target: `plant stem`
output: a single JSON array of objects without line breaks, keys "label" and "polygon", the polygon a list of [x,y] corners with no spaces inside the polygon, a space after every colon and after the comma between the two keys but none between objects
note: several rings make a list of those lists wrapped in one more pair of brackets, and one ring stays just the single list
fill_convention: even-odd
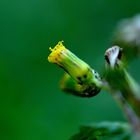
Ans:
[{"label": "plant stem", "polygon": [[110,92],[113,97],[116,101],[123,111],[124,114],[132,127],[135,134],[136,134],[136,138],[137,136],[140,140],[140,119],[139,117],[133,109],[132,107],[125,98],[124,98],[122,93],[120,92],[122,91],[119,91],[112,89],[108,82],[105,82],[105,80],[102,84],[102,88]]}]

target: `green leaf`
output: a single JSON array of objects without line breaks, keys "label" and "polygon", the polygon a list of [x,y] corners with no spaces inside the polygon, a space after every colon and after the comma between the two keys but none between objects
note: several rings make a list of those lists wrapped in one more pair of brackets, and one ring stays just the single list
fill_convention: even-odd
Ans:
[{"label": "green leaf", "polygon": [[132,131],[130,127],[127,123],[117,122],[114,123],[110,122],[100,122],[102,123],[97,123],[89,125],[83,126],[80,127],[80,131],[76,134],[69,139],[71,140],[137,140],[136,138],[132,137]]}]

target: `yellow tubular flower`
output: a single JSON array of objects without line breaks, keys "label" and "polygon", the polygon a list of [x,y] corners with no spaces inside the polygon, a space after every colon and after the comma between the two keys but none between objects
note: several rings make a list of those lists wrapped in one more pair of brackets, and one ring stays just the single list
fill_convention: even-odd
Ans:
[{"label": "yellow tubular flower", "polygon": [[70,51],[64,47],[63,42],[64,41],[59,41],[58,44],[52,49],[51,47],[50,50],[52,51],[50,55],[48,57],[48,61],[52,63],[54,63],[58,65],[64,69],[65,71],[71,75],[73,79],[74,79],[79,83],[81,83],[89,81],[90,77],[91,79],[93,74],[91,69],[89,65],[80,59]]},{"label": "yellow tubular flower", "polygon": [[[82,60],[80,59],[70,51],[64,47],[63,42],[64,41],[59,41],[57,45],[52,49],[53,48],[50,48],[51,52],[49,56],[48,57],[48,61],[52,63],[54,63],[58,65],[65,70],[68,74],[69,75],[64,77],[62,81],[63,84],[61,85],[62,89],[75,92],[77,94],[82,97],[86,96],[88,97],[93,96],[99,92],[100,90],[100,77],[97,72],[92,69],[89,65]],[[80,93],[82,94],[79,94]]]}]

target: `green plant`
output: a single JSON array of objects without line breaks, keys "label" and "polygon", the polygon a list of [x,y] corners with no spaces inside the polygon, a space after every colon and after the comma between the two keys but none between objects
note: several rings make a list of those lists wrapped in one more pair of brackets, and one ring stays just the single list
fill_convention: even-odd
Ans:
[{"label": "green plant", "polygon": [[[90,66],[67,49],[64,46],[62,41],[58,42],[58,43],[53,49],[51,48],[49,49],[53,52],[48,57],[49,62],[54,63],[63,68],[66,72],[62,78],[60,86],[63,91],[68,92],[74,95],[82,97],[92,97],[98,94],[101,89],[106,90],[111,93],[111,94],[120,106],[128,120],[129,124],[119,123],[121,122],[111,124],[113,123],[105,122],[100,124],[96,124],[87,126],[83,126],[79,133],[72,137],[71,140],[95,140],[108,139],[113,140],[117,139],[124,140],[140,140],[140,90],[139,86],[127,71],[127,66],[131,60],[139,56],[139,48],[140,44],[139,42],[140,26],[136,26],[137,24],[134,22],[138,22],[139,16],[129,19],[127,25],[119,26],[114,36],[113,42],[113,46],[105,51],[105,56],[106,66],[105,71],[105,75],[103,78]],[[133,31],[133,38],[128,39],[124,32],[128,25],[132,28],[130,31]],[[139,28],[139,32],[135,29]],[[133,132],[132,134],[131,129]],[[140,25],[140,21],[139,24]]]}]

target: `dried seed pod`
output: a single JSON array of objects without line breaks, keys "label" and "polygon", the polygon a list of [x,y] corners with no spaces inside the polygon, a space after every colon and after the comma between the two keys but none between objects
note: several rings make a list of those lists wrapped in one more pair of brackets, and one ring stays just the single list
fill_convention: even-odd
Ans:
[{"label": "dried seed pod", "polygon": [[122,57],[122,48],[121,48],[118,46],[114,46],[106,50],[105,55],[105,59],[109,67],[114,68],[115,68],[115,67],[120,65],[121,61],[120,61]]},{"label": "dried seed pod", "polygon": [[137,15],[131,18],[121,20],[118,25],[114,33],[113,40],[112,39],[113,45],[117,45],[121,47],[122,49],[123,47],[124,52],[124,56],[126,61],[128,61],[134,58],[140,54],[140,15]]}]

